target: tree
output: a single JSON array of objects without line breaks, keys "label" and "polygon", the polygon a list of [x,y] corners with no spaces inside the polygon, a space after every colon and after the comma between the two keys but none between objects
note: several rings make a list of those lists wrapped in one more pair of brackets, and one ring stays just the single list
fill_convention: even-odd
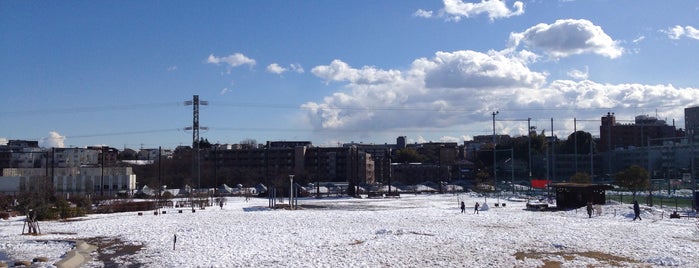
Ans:
[{"label": "tree", "polygon": [[202,149],[208,149],[212,148],[212,144],[207,140],[209,139],[200,138],[199,143],[199,148]]},{"label": "tree", "polygon": [[425,161],[426,157],[420,154],[415,150],[411,148],[400,149],[396,154],[396,162],[401,163],[420,163]]},{"label": "tree", "polygon": [[578,172],[571,176],[570,178],[570,182],[577,183],[590,183],[591,181],[590,179],[590,175],[584,172]]},{"label": "tree", "polygon": [[474,189],[478,191],[485,191],[490,190],[490,187],[486,187],[492,185],[494,182],[491,177],[492,173],[485,170],[478,170],[475,176],[474,185]]},{"label": "tree", "polygon": [[648,171],[641,167],[637,165],[633,165],[628,168],[615,174],[615,180],[618,185],[622,187],[626,188],[631,191],[634,197],[636,196],[636,192],[641,191],[648,188],[649,184],[649,175]]},{"label": "tree", "polygon": [[592,136],[590,133],[582,131],[578,131],[569,135],[567,139],[564,143],[562,147],[562,153],[568,154],[572,154],[576,152],[576,136],[577,138],[577,154],[589,154],[591,146],[590,145],[593,141]]},{"label": "tree", "polygon": [[254,139],[248,138],[241,141],[240,142],[241,146],[246,149],[251,149],[256,147],[257,145],[257,141]]}]

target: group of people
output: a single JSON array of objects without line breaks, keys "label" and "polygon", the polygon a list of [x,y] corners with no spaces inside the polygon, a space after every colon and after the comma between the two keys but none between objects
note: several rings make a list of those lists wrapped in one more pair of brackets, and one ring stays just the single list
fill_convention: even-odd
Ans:
[{"label": "group of people", "polygon": [[[640,207],[637,201],[635,200],[634,199],[633,206],[634,216],[633,221],[637,220],[635,219],[642,220],[640,216]],[[593,204],[592,202],[588,202],[586,207],[589,219],[590,217],[591,219],[594,210],[593,208]],[[474,206],[474,214],[478,214],[480,205],[477,201]],[[461,209],[461,213],[465,213],[466,205],[465,207],[465,202],[462,201],[460,205]]]},{"label": "group of people", "polygon": [[[480,205],[478,202],[476,202],[474,208],[474,214],[478,214],[479,209]],[[466,209],[465,202],[462,201],[461,204],[461,213],[465,213],[465,207]]]},{"label": "group of people", "polygon": [[[642,220],[640,216],[640,207],[637,201],[635,200],[634,199],[633,203],[634,219],[633,217],[634,222],[636,219],[641,220]],[[590,218],[592,217],[593,209],[593,204],[592,202],[588,202],[587,205],[586,210],[587,208],[588,217]]]}]

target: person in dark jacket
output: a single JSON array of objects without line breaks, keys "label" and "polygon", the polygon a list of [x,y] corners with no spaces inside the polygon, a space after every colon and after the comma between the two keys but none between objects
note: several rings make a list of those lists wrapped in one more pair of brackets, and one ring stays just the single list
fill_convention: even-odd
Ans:
[{"label": "person in dark jacket", "polygon": [[634,221],[638,218],[640,220],[642,220],[640,216],[640,208],[638,203],[635,199],[633,204],[634,216]]},{"label": "person in dark jacket", "polygon": [[587,208],[587,213],[589,218],[591,218],[593,209],[592,202],[588,202],[587,205],[586,210]]},{"label": "person in dark jacket", "polygon": [[474,213],[477,214],[478,214],[478,210],[480,205],[479,204],[477,201],[474,207]]},{"label": "person in dark jacket", "polygon": [[462,200],[461,204],[460,209],[461,207],[461,213],[465,213],[465,204]]}]

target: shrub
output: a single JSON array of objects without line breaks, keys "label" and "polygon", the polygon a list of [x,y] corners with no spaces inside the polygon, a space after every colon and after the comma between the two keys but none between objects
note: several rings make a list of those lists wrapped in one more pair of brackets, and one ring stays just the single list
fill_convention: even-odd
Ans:
[{"label": "shrub", "polygon": [[174,195],[168,191],[167,191],[163,193],[162,196],[163,199],[170,199],[174,198]]}]

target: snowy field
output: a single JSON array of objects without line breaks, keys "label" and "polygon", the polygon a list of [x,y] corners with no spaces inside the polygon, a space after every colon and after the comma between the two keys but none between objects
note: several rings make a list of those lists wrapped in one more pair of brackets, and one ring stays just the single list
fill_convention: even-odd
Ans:
[{"label": "snowy field", "polygon": [[[69,240],[112,241],[108,246],[104,245],[86,266],[93,267],[419,267],[537,267],[560,264],[564,267],[657,266],[699,267],[699,226],[696,218],[669,219],[668,212],[643,206],[642,221],[632,221],[633,213],[629,205],[604,205],[601,215],[589,219],[584,210],[549,212],[526,211],[524,202],[499,201],[506,203],[506,207],[494,207],[495,199],[487,199],[490,210],[473,215],[473,204],[486,201],[482,196],[444,194],[440,195],[405,195],[395,199],[299,199],[300,210],[267,210],[268,200],[231,197],[222,209],[215,207],[195,211],[185,210],[180,215],[176,208],[166,209],[167,213],[156,216],[149,210],[139,217],[136,212],[98,215],[93,215],[68,222],[40,222],[42,236],[22,236],[23,218],[18,217],[5,221],[0,220],[0,260],[32,259],[39,256],[51,259],[42,267],[52,267],[72,246]],[[461,214],[458,203],[461,199],[467,204],[466,213]],[[173,250],[173,237],[177,235],[176,249]]]}]

